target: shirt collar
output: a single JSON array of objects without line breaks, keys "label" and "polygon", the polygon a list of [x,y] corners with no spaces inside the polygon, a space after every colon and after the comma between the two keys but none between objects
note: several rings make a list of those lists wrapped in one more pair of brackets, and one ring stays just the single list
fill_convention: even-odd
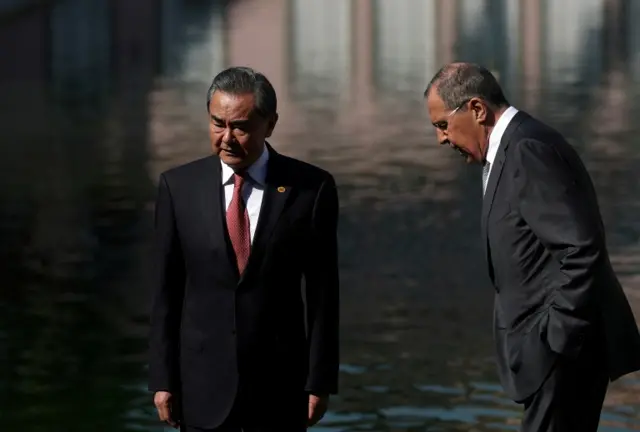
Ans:
[{"label": "shirt collar", "polygon": [[[261,186],[266,185],[266,179],[267,165],[269,158],[269,151],[264,144],[262,153],[258,159],[247,169],[247,173],[253,182]],[[234,171],[231,167],[227,165],[221,160],[222,172],[221,180],[223,185],[232,182]]]},{"label": "shirt collar", "polygon": [[488,163],[493,164],[498,150],[499,149],[501,140],[509,124],[518,111],[515,107],[510,106],[501,115],[491,133],[489,139],[489,144],[485,158]]}]

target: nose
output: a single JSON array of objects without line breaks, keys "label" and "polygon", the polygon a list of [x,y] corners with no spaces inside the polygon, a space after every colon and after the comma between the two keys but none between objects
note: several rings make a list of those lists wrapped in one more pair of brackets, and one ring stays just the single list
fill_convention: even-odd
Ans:
[{"label": "nose", "polygon": [[437,129],[437,139],[440,145],[444,145],[448,143],[448,138],[446,132],[443,131],[439,129]]},{"label": "nose", "polygon": [[232,142],[233,138],[231,131],[231,128],[226,128],[223,134],[222,138],[222,142],[226,144]]}]

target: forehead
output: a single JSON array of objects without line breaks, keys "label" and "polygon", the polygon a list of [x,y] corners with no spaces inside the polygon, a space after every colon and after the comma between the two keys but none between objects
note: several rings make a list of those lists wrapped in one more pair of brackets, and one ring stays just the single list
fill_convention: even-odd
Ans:
[{"label": "forehead", "polygon": [[246,119],[250,117],[254,108],[254,97],[252,93],[234,94],[217,91],[212,96],[210,103],[210,112],[217,117],[225,119],[235,119],[244,118]]},{"label": "forehead", "polygon": [[426,106],[431,117],[433,119],[439,120],[441,117],[445,116],[448,110],[446,108],[443,101],[433,87],[429,92],[425,101]]}]

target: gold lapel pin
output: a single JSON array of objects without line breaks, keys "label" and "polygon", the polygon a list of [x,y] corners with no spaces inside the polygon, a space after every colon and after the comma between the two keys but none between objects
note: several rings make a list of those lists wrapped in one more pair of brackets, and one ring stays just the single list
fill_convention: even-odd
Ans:
[{"label": "gold lapel pin", "polygon": [[277,188],[277,191],[281,193],[285,192],[286,188],[285,190],[285,187],[281,186]]}]

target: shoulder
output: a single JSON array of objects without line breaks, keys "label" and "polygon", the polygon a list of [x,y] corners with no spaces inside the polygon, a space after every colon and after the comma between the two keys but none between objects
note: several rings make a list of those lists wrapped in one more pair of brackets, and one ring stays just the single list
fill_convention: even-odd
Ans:
[{"label": "shoulder", "polygon": [[543,129],[538,133],[522,137],[511,145],[509,149],[512,170],[515,170],[514,177],[532,180],[542,184],[555,184],[574,185],[580,181],[588,182],[589,176],[588,172],[575,148],[565,140],[563,136],[551,128]]},{"label": "shoulder", "polygon": [[169,169],[160,173],[160,178],[169,183],[180,183],[186,181],[191,181],[200,177],[204,174],[209,174],[215,171],[216,164],[220,163],[218,157],[211,155]]},{"label": "shoulder", "polygon": [[514,127],[509,140],[510,144],[525,140],[537,140],[543,142],[553,142],[564,141],[563,136],[554,128],[540,120],[523,111],[519,111],[512,121]]},{"label": "shoulder", "polygon": [[324,184],[335,185],[335,181],[333,175],[325,169],[307,162],[277,153],[273,155],[275,163],[273,168],[279,171],[279,174],[287,177],[291,183],[294,183],[307,188],[316,189]]},{"label": "shoulder", "polygon": [[530,116],[527,116],[513,135],[510,141],[507,151],[510,157],[524,163],[538,160],[545,161],[557,159],[578,158],[577,153],[571,144],[569,144],[562,134],[552,127]]}]

